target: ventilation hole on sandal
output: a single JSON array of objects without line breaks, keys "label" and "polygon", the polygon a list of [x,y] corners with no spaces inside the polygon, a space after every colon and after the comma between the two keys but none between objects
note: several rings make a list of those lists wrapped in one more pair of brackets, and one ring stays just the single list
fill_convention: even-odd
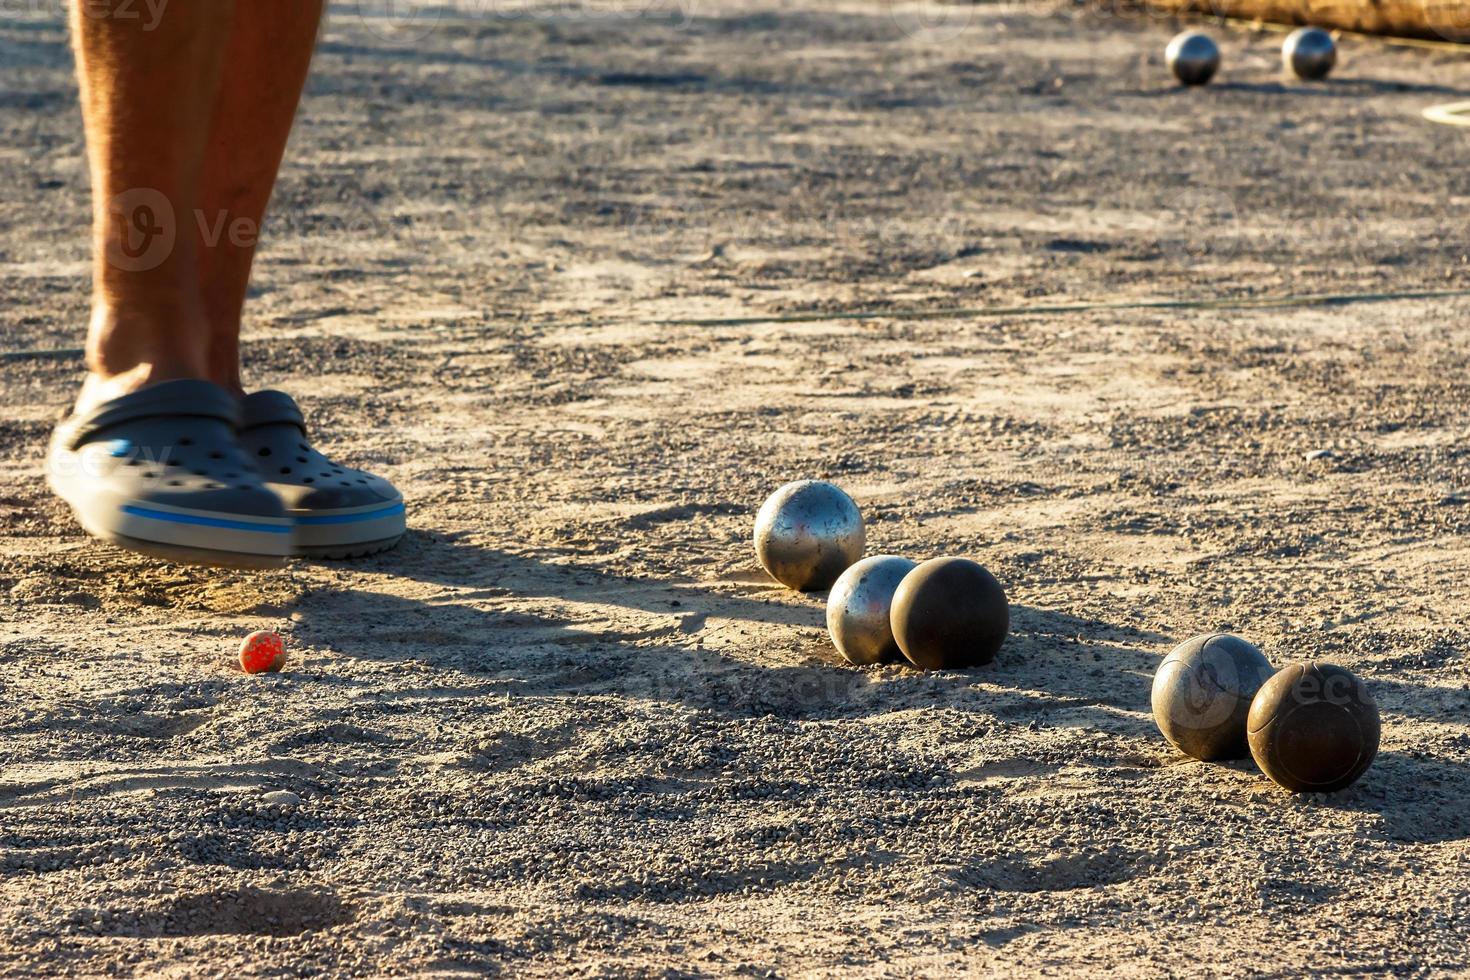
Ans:
[{"label": "ventilation hole on sandal", "polygon": [[307,457],[303,456],[296,457],[296,462],[304,464],[308,462]]},{"label": "ventilation hole on sandal", "polygon": [[289,475],[292,471],[290,467],[281,467],[279,471],[282,475]]},{"label": "ventilation hole on sandal", "polygon": [[136,466],[141,465],[141,461],[136,458],[129,458],[125,464],[125,465],[130,466]]},{"label": "ventilation hole on sandal", "polygon": [[315,482],[314,478],[310,477],[307,477],[302,480],[306,484],[311,484]]},{"label": "ventilation hole on sandal", "polygon": [[236,479],[239,477],[239,473],[235,472],[231,472],[224,474],[224,479]]},{"label": "ventilation hole on sandal", "polygon": [[208,458],[214,460],[221,460],[225,458],[223,453],[219,451],[213,451],[208,454]]},{"label": "ventilation hole on sandal", "polygon": [[180,437],[177,442],[181,446],[191,446],[194,444],[194,440],[189,437]]},{"label": "ventilation hole on sandal", "polygon": [[170,480],[167,485],[173,487],[178,487],[183,485],[183,481],[179,480]]},{"label": "ventilation hole on sandal", "polygon": [[258,450],[257,455],[261,457],[267,457],[272,454],[272,450],[268,447],[263,447]]},{"label": "ventilation hole on sandal", "polygon": [[238,484],[236,489],[245,490],[249,490],[253,489],[251,485],[247,484]]},{"label": "ventilation hole on sandal", "polygon": [[367,484],[368,481],[365,479],[358,479],[356,482],[359,484],[363,484],[363,485]]},{"label": "ventilation hole on sandal", "polygon": [[311,447],[307,444],[303,443],[298,444],[300,450],[305,451],[309,451]]},{"label": "ventilation hole on sandal", "polygon": [[149,470],[151,471],[146,471],[141,475],[146,479],[151,479],[157,477],[159,473]]}]

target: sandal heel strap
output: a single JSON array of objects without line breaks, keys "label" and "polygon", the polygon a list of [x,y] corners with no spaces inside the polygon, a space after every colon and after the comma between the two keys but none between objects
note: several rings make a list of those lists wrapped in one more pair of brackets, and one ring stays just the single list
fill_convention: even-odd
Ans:
[{"label": "sandal heel strap", "polygon": [[73,452],[102,432],[117,425],[141,419],[176,417],[217,419],[233,427],[238,427],[240,422],[240,406],[238,401],[220,386],[208,381],[187,379],[160,383],[100,404],[86,415],[68,422],[65,443]]},{"label": "sandal heel strap", "polygon": [[246,396],[242,403],[241,432],[261,426],[279,424],[291,424],[305,433],[305,419],[297,403],[286,393],[274,390],[262,390]]}]

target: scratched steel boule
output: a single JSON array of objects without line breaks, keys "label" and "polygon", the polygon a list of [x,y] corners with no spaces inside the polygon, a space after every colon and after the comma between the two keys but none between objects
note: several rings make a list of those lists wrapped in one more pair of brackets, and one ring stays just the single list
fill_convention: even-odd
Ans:
[{"label": "scratched steel boule", "polygon": [[901,581],[917,563],[895,555],[876,555],[860,560],[844,571],[832,588],[828,601],[826,619],[829,633],[838,652],[853,665],[865,665],[898,658],[901,654],[891,629],[890,614],[893,597]]},{"label": "scratched steel boule", "polygon": [[829,588],[846,569],[861,558],[865,544],[865,531],[862,516],[853,500],[837,486],[823,481],[804,480],[787,484],[774,492],[760,509],[755,522],[754,543],[760,563],[771,576],[790,588],[804,592],[818,591]]}]

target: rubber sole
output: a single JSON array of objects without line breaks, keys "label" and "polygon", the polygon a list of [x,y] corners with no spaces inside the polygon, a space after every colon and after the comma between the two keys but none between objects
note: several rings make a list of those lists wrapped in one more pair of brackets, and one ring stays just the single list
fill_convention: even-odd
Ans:
[{"label": "rubber sole", "polygon": [[145,541],[118,534],[96,534],[98,539],[125,549],[145,555],[170,561],[188,564],[227,568],[257,570],[279,569],[286,566],[287,557],[227,552]]},{"label": "rubber sole", "polygon": [[304,558],[322,560],[344,560],[369,556],[389,550],[401,541],[403,533],[391,537],[375,541],[333,546],[304,547],[296,549],[296,556]]},{"label": "rubber sole", "polygon": [[393,547],[406,532],[405,507],[402,499],[378,502],[363,506],[322,511],[287,509],[293,524],[292,554],[300,557],[337,560],[372,555]]},{"label": "rubber sole", "polygon": [[132,552],[177,563],[236,569],[257,570],[279,569],[285,567],[289,556],[200,548],[186,545],[141,539],[104,527],[91,524],[77,508],[71,507],[73,516],[88,535],[98,540]]}]

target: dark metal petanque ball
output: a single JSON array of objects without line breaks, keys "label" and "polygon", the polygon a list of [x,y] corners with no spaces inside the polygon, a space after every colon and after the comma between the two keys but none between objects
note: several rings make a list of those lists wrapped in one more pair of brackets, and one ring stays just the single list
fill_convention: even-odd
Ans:
[{"label": "dark metal petanque ball", "polygon": [[974,561],[956,557],[940,557],[922,563],[904,578],[894,596],[891,619],[894,636],[902,653],[914,665],[924,669],[958,669],[986,664],[992,661],[1009,633],[1009,608],[1003,588],[990,572]]},{"label": "dark metal petanque ball", "polygon": [[1377,753],[1380,737],[1380,719],[1376,702],[1362,680],[1348,670],[1326,662],[1291,663],[1266,682],[1253,701],[1248,718],[1249,742],[1252,756],[1263,772],[1277,783],[1295,792],[1332,792],[1350,786],[1369,768]]}]

